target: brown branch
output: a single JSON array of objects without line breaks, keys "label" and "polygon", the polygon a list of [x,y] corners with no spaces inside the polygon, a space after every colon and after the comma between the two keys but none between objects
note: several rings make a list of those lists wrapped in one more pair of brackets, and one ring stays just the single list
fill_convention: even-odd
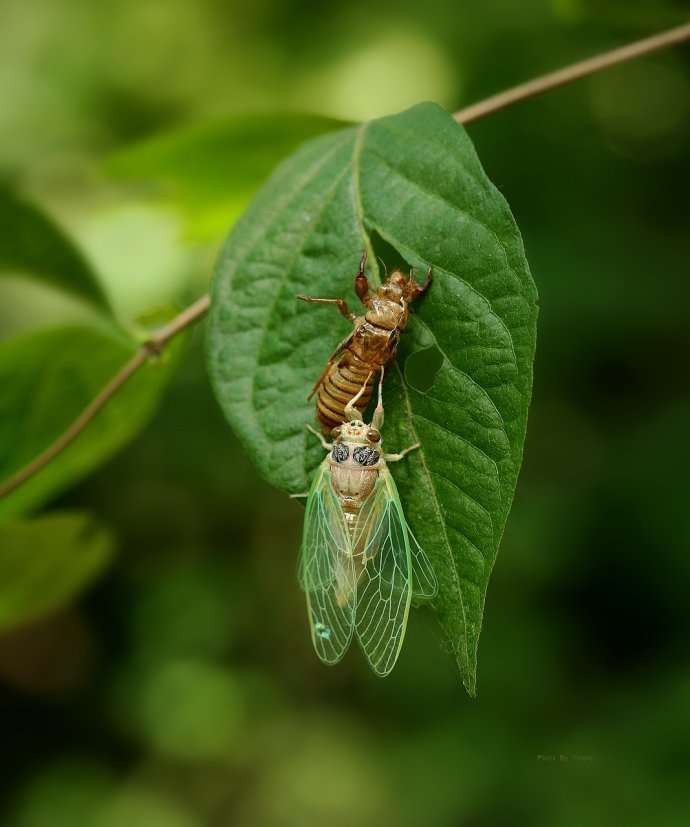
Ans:
[{"label": "brown branch", "polygon": [[690,22],[670,30],[593,57],[556,71],[539,77],[502,92],[456,112],[453,117],[460,123],[467,124],[519,102],[542,94],[548,91],[594,73],[602,71],[619,64],[678,44],[690,40]]},{"label": "brown branch", "polygon": [[88,405],[72,423],[46,450],[15,474],[0,485],[0,498],[9,494],[37,473],[69,446],[108,402],[133,375],[153,356],[162,353],[169,341],[185,329],[202,318],[208,310],[210,303],[210,297],[205,295],[178,315],[168,324],[152,335]]},{"label": "brown branch", "polygon": [[[454,114],[454,119],[465,125],[521,101],[574,81],[580,78],[650,53],[690,40],[690,23],[586,60],[532,80],[460,110]],[[37,473],[65,449],[84,429],[89,423],[126,382],[151,356],[161,353],[170,340],[186,328],[200,320],[208,311],[211,297],[204,295],[144,343],[137,352],[74,421],[44,452],[0,486],[0,498],[9,494]]]}]

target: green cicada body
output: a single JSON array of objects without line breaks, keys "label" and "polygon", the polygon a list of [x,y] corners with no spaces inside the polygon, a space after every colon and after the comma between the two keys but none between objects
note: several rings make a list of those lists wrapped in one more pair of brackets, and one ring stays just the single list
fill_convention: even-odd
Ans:
[{"label": "green cicada body", "polygon": [[433,599],[437,590],[436,579],[430,562],[416,541],[406,521],[396,486],[385,461],[400,460],[405,453],[386,456],[380,449],[380,426],[383,414],[380,401],[371,427],[356,418],[334,429],[332,444],[324,443],[330,452],[317,471],[307,499],[299,571],[300,584],[306,595],[313,645],[320,659],[327,664],[335,664],[342,658],[355,635],[374,673],[380,676],[389,674],[396,662],[402,646],[412,599]]}]

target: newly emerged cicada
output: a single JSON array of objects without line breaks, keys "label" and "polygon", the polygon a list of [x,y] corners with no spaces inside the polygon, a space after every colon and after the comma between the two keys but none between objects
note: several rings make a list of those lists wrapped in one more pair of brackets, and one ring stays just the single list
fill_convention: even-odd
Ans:
[{"label": "newly emerged cicada", "polygon": [[[428,267],[424,284],[418,285],[412,273],[405,277],[398,269],[394,270],[376,290],[371,290],[364,271],[367,257],[366,249],[362,254],[359,268],[354,281],[355,291],[364,307],[363,316],[352,312],[343,298],[319,298],[300,294],[297,298],[307,302],[334,305],[343,316],[354,324],[353,330],[338,346],[308,396],[317,395],[316,412],[324,434],[328,434],[332,428],[345,421],[345,405],[357,394],[356,406],[361,415],[371,398],[375,376],[395,358],[400,335],[407,325],[410,304],[425,294],[432,281],[432,267]],[[362,393],[356,392],[364,385]]]},{"label": "newly emerged cicada", "polygon": [[381,677],[389,674],[396,662],[402,646],[412,599],[432,599],[437,591],[436,579],[430,562],[409,529],[394,481],[386,463],[397,461],[419,446],[415,445],[397,454],[384,454],[381,449],[381,428],[384,416],[381,395],[383,374],[381,370],[378,403],[370,426],[360,420],[357,404],[366,384],[345,407],[346,422],[332,430],[333,442],[329,443],[315,430],[310,428],[329,452],[317,471],[307,499],[299,569],[300,583],[306,594],[313,645],[320,659],[327,664],[335,664],[344,656],[354,634],[374,672]]}]

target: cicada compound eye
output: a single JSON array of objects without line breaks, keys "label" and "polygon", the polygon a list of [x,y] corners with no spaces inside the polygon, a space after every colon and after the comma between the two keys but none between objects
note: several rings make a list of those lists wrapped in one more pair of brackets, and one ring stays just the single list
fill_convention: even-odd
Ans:
[{"label": "cicada compound eye", "polygon": [[381,439],[381,433],[376,429],[371,428],[367,433],[367,438],[370,442],[374,443],[378,443]]},{"label": "cicada compound eye", "polygon": [[338,438],[341,434],[341,426],[337,426],[331,429],[331,437],[334,439]]}]

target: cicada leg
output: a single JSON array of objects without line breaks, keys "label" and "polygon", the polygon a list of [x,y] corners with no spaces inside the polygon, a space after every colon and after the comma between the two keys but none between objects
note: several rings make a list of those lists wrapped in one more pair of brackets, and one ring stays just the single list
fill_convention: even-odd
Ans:
[{"label": "cicada leg", "polygon": [[425,279],[422,285],[418,285],[414,279],[413,271],[411,270],[405,290],[405,295],[410,302],[414,301],[425,294],[431,285],[432,281],[433,271],[431,264],[426,271]]},{"label": "cicada leg", "polygon": [[347,302],[341,298],[323,298],[308,296],[298,293],[297,298],[308,303],[321,304],[331,304],[336,306],[338,310],[344,317],[350,321],[355,321],[356,315],[350,311]]},{"label": "cicada leg", "polygon": [[370,370],[361,388],[358,392],[347,404],[344,409],[345,420],[350,421],[360,419],[360,414],[356,407],[356,404],[368,387],[369,380],[374,372]]},{"label": "cicada leg", "polygon": [[416,449],[420,448],[420,443],[416,443],[409,447],[398,453],[384,454],[384,459],[388,462],[396,462],[401,460],[408,454]]},{"label": "cicada leg", "polygon": [[384,411],[382,399],[382,393],[385,369],[385,367],[381,365],[378,389],[378,399],[376,408],[375,408],[372,420],[372,428],[380,431],[383,425],[384,419]]},{"label": "cicada leg", "polygon": [[[382,398],[384,375],[385,369],[382,365],[378,389],[378,401],[372,419],[372,428],[380,431],[383,425],[384,419],[384,410]],[[416,443],[398,453],[384,454],[384,459],[388,462],[394,462],[399,461],[412,451],[420,447],[420,443]]]},{"label": "cicada leg", "polygon": [[312,426],[306,423],[305,428],[318,438],[322,446],[325,450],[330,451],[333,447],[333,445],[325,440],[324,436]]},{"label": "cicada leg", "polygon": [[358,272],[355,277],[354,285],[355,291],[360,300],[365,306],[368,305],[370,298],[369,283],[364,271],[367,258],[367,251],[365,247],[362,253]]}]

